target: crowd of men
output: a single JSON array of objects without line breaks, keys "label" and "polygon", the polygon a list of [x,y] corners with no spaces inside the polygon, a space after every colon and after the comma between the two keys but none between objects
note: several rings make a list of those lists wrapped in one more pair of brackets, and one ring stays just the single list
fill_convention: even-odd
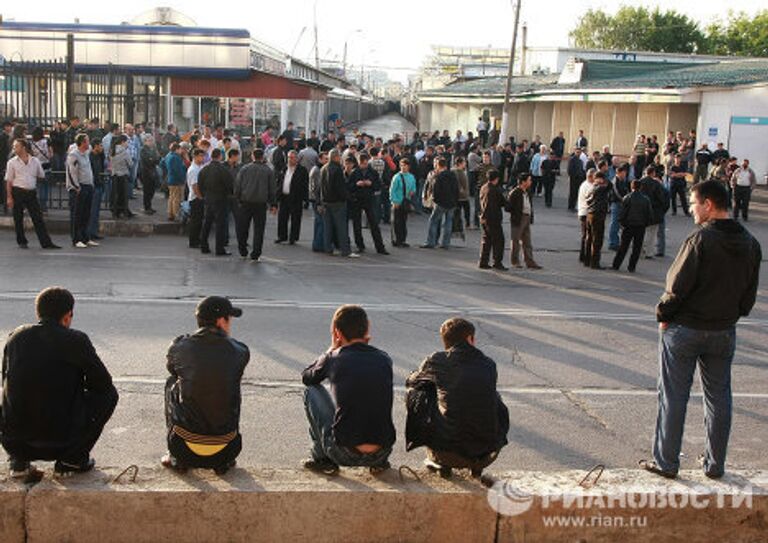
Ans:
[{"label": "crowd of men", "polygon": [[[238,253],[255,261],[261,258],[267,214],[277,215],[277,243],[296,244],[300,237],[303,212],[311,206],[313,221],[312,251],[355,258],[367,249],[362,229],[367,225],[376,253],[389,255],[379,225],[390,224],[391,247],[408,248],[408,217],[413,213],[430,214],[421,248],[449,248],[453,237],[465,238],[466,229],[482,229],[479,268],[504,270],[504,210],[510,214],[510,265],[540,269],[533,257],[531,227],[534,221],[534,198],[543,196],[545,206],[552,207],[554,187],[564,161],[569,182],[568,209],[578,214],[581,231],[580,262],[599,270],[607,222],[609,250],[617,252],[611,267],[618,270],[632,245],[628,271],[635,271],[640,255],[648,259],[665,256],[665,217],[670,207],[675,215],[679,205],[688,216],[688,186],[710,178],[726,186],[734,218],[748,221],[750,197],[757,178],[746,159],[740,162],[720,144],[712,152],[706,143],[696,146],[696,133],[670,132],[662,145],[655,136],[639,135],[627,161],[620,163],[607,146],[589,154],[589,142],[581,129],[568,157],[562,131],[546,146],[538,135],[531,141],[498,143],[499,132],[479,118],[477,138],[470,132],[395,135],[387,140],[344,128],[321,135],[299,131],[290,122],[279,135],[271,127],[245,141],[222,126],[201,126],[183,135],[171,124],[161,136],[141,125],[118,125],[93,119],[83,126],[78,118],[57,125],[48,136],[38,127],[28,139],[24,125],[5,122],[0,140],[0,157],[9,156],[7,163],[0,162],[6,183],[4,203],[13,210],[19,247],[29,247],[23,229],[23,210],[28,209],[42,248],[57,248],[47,233],[43,217],[49,198],[52,172],[62,172],[69,199],[72,245],[79,248],[99,246],[99,213],[105,198],[114,218],[133,218],[129,205],[135,189],[142,187],[144,213],[153,214],[153,197],[160,186],[167,195],[167,219],[186,223],[189,246],[210,254],[210,230],[215,230],[215,256],[228,256],[230,225],[234,222]],[[641,197],[649,199],[651,214],[639,209],[647,207]],[[639,183],[633,197],[632,182]]]}]

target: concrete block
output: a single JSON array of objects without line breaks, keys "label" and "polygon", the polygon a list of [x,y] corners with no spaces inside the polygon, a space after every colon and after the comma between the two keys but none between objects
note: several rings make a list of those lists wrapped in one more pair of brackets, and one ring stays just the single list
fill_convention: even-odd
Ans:
[{"label": "concrete block", "polygon": [[486,490],[477,482],[460,478],[445,481],[434,475],[422,473],[420,482],[406,474],[402,481],[395,470],[374,478],[363,470],[343,470],[340,476],[329,478],[294,470],[233,470],[221,478],[208,471],[192,471],[182,476],[159,468],[142,468],[135,483],[109,483],[118,470],[111,469],[64,479],[47,479],[30,490],[27,500],[27,534],[30,543],[54,541],[102,542],[207,541],[375,542],[388,541],[485,543],[494,541],[497,516],[488,504]]},{"label": "concrete block", "polygon": [[4,543],[23,543],[25,540],[25,496],[27,489],[25,485],[0,477],[0,541]]},{"label": "concrete block", "polygon": [[537,473],[505,473],[506,488],[497,485],[489,498],[495,509],[501,511],[498,543],[610,542],[627,541],[646,543],[703,542],[755,543],[768,541],[768,472],[760,471],[729,473],[720,481],[709,480],[700,472],[682,472],[677,480],[672,481],[638,470],[611,470],[602,476],[595,487],[584,491],[578,485],[585,472]]}]

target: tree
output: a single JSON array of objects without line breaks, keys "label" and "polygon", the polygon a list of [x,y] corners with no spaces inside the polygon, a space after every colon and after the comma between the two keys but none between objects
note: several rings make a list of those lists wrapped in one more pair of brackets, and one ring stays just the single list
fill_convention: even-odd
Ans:
[{"label": "tree", "polygon": [[736,14],[729,12],[727,22],[719,21],[708,26],[707,30],[708,52],[719,55],[732,55],[762,57],[768,57],[768,10],[759,11],[755,16],[750,16],[743,12]]},{"label": "tree", "polygon": [[638,50],[664,52],[695,53],[705,50],[708,44],[704,34],[692,19],[675,11],[662,12],[657,8],[653,11],[640,7],[622,6],[613,16],[601,10],[588,10],[571,32],[570,36],[576,47],[601,49]]}]

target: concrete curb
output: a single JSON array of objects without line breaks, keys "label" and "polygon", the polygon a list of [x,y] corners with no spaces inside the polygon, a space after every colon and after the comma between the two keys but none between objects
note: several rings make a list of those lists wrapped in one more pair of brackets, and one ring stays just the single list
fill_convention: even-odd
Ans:
[{"label": "concrete curb", "polygon": [[[144,237],[156,234],[165,235],[177,235],[181,233],[182,227],[179,223],[166,221],[160,222],[154,222],[135,220],[124,220],[100,219],[99,234],[112,237]],[[44,220],[49,233],[53,235],[63,234],[70,235],[70,220],[57,217],[49,217]],[[12,216],[0,216],[0,229],[14,230],[14,225]],[[33,223],[25,212],[24,227],[27,232],[33,231]]]},{"label": "concrete curb", "polygon": [[[670,481],[636,470],[608,470],[594,487],[586,491],[577,486],[584,472],[513,472],[504,474],[490,492],[477,482],[457,475],[449,481],[419,470],[417,479],[410,473],[391,470],[375,478],[359,469],[342,470],[340,476],[328,478],[293,469],[234,469],[221,478],[209,471],[195,470],[181,476],[157,467],[141,468],[134,482],[126,474],[117,482],[111,481],[121,470],[106,467],[86,475],[54,479],[48,471],[44,480],[31,488],[0,481],[0,541],[11,543],[61,541],[95,542],[206,541],[378,542],[385,541],[442,542],[601,542],[630,541],[653,542],[698,541],[764,542],[768,533],[768,471],[729,472],[722,481],[710,481],[698,472],[683,472],[678,480]],[[629,525],[632,518],[646,517],[645,525]],[[674,499],[674,506],[661,506],[661,499]],[[558,524],[544,519],[565,518]],[[585,519],[580,525],[568,519]]]}]

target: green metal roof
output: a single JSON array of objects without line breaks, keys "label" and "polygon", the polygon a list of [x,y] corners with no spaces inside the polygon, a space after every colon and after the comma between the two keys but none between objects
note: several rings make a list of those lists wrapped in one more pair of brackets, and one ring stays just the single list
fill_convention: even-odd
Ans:
[{"label": "green metal roof", "polygon": [[[757,83],[768,82],[768,59],[745,59],[739,60],[694,64],[690,63],[638,62],[591,60],[585,60],[581,82],[566,84],[557,84],[559,75],[524,76],[512,78],[512,96],[531,96],[543,91],[548,93],[560,91],[566,92],[581,91],[619,91],[627,89],[652,91],[666,89],[681,89],[701,87],[729,87]],[[453,83],[442,88],[419,93],[424,97],[461,97],[504,96],[506,77],[491,77]]]}]

